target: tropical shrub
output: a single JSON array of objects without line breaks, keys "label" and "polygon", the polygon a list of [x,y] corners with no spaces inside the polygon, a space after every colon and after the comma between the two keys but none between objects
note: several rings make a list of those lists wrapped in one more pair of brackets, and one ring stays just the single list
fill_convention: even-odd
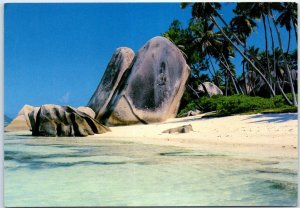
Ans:
[{"label": "tropical shrub", "polygon": [[[297,111],[297,107],[292,107],[285,103],[285,99],[281,95],[275,96],[272,98],[268,98],[256,97],[241,95],[233,95],[231,96],[220,96],[206,97],[202,97],[198,100],[192,101],[188,104],[180,111],[178,115],[182,115],[184,113],[188,112],[188,111],[197,109],[203,112],[207,112],[216,111],[216,115],[229,115],[236,114],[254,112],[252,113],[267,112],[293,112]],[[288,97],[292,97],[292,95],[288,93]],[[201,109],[198,107],[201,106]]]}]

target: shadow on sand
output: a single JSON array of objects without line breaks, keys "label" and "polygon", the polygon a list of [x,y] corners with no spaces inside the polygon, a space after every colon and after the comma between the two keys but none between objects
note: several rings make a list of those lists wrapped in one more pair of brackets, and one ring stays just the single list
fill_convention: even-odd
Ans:
[{"label": "shadow on sand", "polygon": [[262,119],[264,120],[260,120],[251,122],[249,123],[260,123],[267,122],[272,123],[270,122],[279,123],[293,120],[297,120],[298,118],[298,117],[297,113],[289,113],[279,114],[275,114],[271,113],[273,114],[260,114],[251,116],[246,120],[253,119]]}]

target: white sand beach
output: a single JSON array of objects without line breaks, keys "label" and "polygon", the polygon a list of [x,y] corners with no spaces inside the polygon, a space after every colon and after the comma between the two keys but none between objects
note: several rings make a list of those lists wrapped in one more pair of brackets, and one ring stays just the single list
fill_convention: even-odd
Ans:
[{"label": "white sand beach", "polygon": [[[287,157],[296,158],[298,153],[298,120],[297,113],[286,113],[284,114],[267,114],[239,115],[215,118],[202,118],[203,114],[196,116],[170,119],[162,124],[157,124],[122,126],[110,127],[112,131],[104,134],[100,134],[89,136],[90,138],[137,142],[147,144],[174,146],[209,151],[221,151],[231,153],[257,156],[259,155],[269,157]],[[193,131],[188,133],[176,133],[174,134],[162,133],[163,130],[189,124],[193,125]]]}]

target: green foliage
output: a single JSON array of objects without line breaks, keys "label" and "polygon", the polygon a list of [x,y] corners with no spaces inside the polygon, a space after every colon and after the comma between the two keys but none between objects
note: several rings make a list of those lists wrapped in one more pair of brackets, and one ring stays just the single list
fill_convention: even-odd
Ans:
[{"label": "green foliage", "polygon": [[263,109],[275,108],[274,102],[272,100],[260,97],[252,97],[240,95],[234,95],[232,96],[224,97],[218,102],[217,107],[216,109],[218,114],[223,115],[228,115],[242,113]]},{"label": "green foliage", "polygon": [[[227,95],[240,94],[244,94],[264,96],[274,95],[276,93],[284,95],[289,92],[293,93],[293,97],[286,101],[291,105],[296,106],[296,96],[293,88],[297,89],[297,83],[296,70],[298,69],[297,58],[297,53],[290,53],[289,48],[291,44],[290,34],[293,30],[297,41],[297,3],[289,2],[244,2],[234,3],[233,16],[228,19],[221,12],[222,3],[202,2],[195,2],[191,3],[185,2],[181,4],[181,9],[191,5],[192,18],[190,19],[188,27],[184,28],[178,20],[174,20],[167,31],[163,35],[177,45],[184,55],[191,70],[191,77],[195,77],[203,82],[209,80],[218,86]],[[269,103],[259,98],[251,98],[251,100],[257,99],[258,103],[246,103],[247,98],[235,97],[237,98],[220,98],[220,102],[216,106],[213,102],[206,108],[218,110],[218,113],[229,114],[239,112],[249,111],[259,108],[258,104],[262,104],[262,108],[276,108]],[[250,47],[247,44],[247,39],[251,37],[255,28],[264,25],[265,39],[265,44],[256,45],[260,48]],[[277,27],[278,24],[286,29],[289,35],[287,50],[284,54],[279,31]],[[235,67],[231,61],[235,57],[236,51],[243,57],[242,64],[242,75],[239,79],[235,79],[239,76],[236,72],[241,66]],[[187,111],[188,107],[195,107],[194,104],[199,104],[198,102],[189,105],[189,99],[186,95],[185,100],[179,109]],[[189,79],[187,83],[191,88],[196,89],[199,84],[195,79]],[[283,108],[285,105],[281,98],[274,98],[274,105],[282,105],[278,108]],[[272,43],[272,54],[267,49],[264,51],[260,50],[270,42]],[[189,96],[195,99],[193,90],[188,92]],[[293,80],[289,80],[288,71],[291,70]],[[281,90],[276,87],[277,83],[284,88]],[[245,85],[251,86],[250,90]],[[275,48],[277,44],[281,48]],[[227,110],[232,107],[234,110]],[[277,21],[274,16],[278,16]],[[275,28],[277,36],[274,34]]]},{"label": "green foliage", "polygon": [[[276,96],[272,98],[253,97],[249,96],[241,95],[233,95],[231,96],[221,96],[205,97],[201,97],[199,100],[193,101],[186,105],[186,107],[180,111],[179,115],[187,112],[191,110],[199,109],[204,112],[216,111],[215,116],[224,116],[236,114],[247,113],[253,113],[288,112],[296,112],[298,107],[292,107],[286,104],[284,98],[281,96]],[[288,97],[292,97],[292,95],[288,93]],[[202,106],[201,110],[198,106]]]}]

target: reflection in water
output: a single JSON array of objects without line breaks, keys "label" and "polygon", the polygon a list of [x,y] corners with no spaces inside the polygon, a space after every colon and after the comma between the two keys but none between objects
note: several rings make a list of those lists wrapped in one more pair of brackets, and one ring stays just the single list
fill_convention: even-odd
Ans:
[{"label": "reflection in water", "polygon": [[131,205],[161,205],[236,206],[277,206],[281,205],[290,206],[297,204],[297,161],[293,159],[243,157],[235,155],[231,155],[220,152],[208,152],[187,150],[175,147],[167,147],[126,142],[98,141],[91,138],[62,138],[58,139],[48,138],[36,138],[10,135],[6,135],[4,148],[5,152],[5,206],[101,206],[116,205],[120,206]]}]

